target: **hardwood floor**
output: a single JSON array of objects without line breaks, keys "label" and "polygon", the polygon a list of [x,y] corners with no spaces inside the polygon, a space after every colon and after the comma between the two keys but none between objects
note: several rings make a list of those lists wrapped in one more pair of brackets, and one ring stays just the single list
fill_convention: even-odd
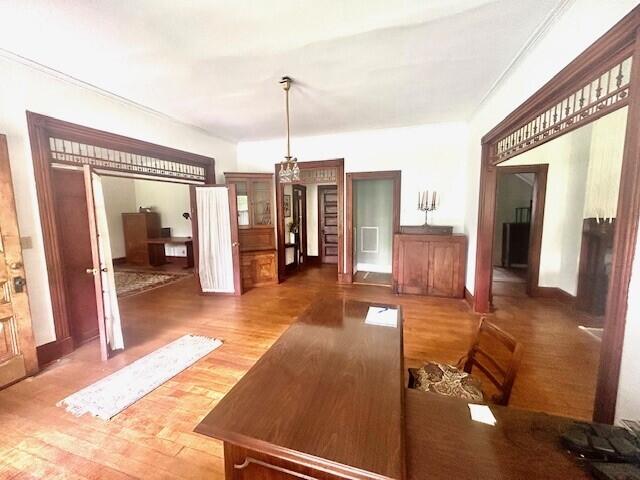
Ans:
[{"label": "hardwood floor", "polygon": [[[280,285],[251,290],[241,297],[205,297],[197,295],[194,280],[186,280],[139,295],[123,299],[121,305],[127,350],[106,363],[100,363],[97,341],[90,342],[36,376],[0,392],[0,479],[19,478],[121,479],[132,478],[224,478],[221,443],[192,432],[195,426],[307,306],[321,296],[333,302],[344,297],[403,304],[405,320],[404,340],[407,367],[428,359],[454,363],[465,353],[478,321],[463,300],[393,295],[388,288],[358,285],[338,286],[335,265],[308,269]],[[583,418],[590,418],[600,342],[579,330],[570,312],[554,300],[506,297],[496,297],[495,322],[525,344],[524,358],[511,398],[512,406]],[[108,422],[87,417],[77,418],[54,405],[61,399],[185,333],[201,334],[223,338],[225,344]]]},{"label": "hardwood floor", "polygon": [[388,273],[370,272],[365,272],[359,271],[354,274],[353,279],[353,283],[359,284],[385,286],[391,287],[392,283],[392,274]]}]

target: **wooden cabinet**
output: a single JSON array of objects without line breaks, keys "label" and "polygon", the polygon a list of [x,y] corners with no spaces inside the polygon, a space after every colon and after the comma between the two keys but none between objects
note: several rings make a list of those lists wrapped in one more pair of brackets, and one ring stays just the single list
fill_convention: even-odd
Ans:
[{"label": "wooden cabinet", "polygon": [[236,188],[242,278],[243,288],[247,289],[260,286],[277,283],[277,259],[275,242],[274,217],[274,185],[273,174],[257,173],[225,173],[225,180],[227,184],[234,184]]},{"label": "wooden cabinet", "polygon": [[125,243],[126,259],[127,263],[135,265],[150,265],[149,249],[147,241],[150,238],[155,238],[160,237],[160,230],[161,226],[160,219],[160,215],[156,212],[146,212],[142,213],[122,213],[123,226]]},{"label": "wooden cabinet", "polygon": [[397,234],[394,237],[394,273],[393,286],[396,293],[425,295],[464,298],[464,290],[466,259],[466,237],[462,235]]},{"label": "wooden cabinet", "polygon": [[277,283],[277,265],[276,251],[263,251],[241,252],[241,265],[243,289],[247,289]]}]

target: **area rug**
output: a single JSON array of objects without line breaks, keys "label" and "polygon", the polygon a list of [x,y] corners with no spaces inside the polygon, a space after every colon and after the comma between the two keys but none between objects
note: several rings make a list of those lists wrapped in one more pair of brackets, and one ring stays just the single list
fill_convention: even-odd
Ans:
[{"label": "area rug", "polygon": [[151,290],[186,278],[192,274],[187,272],[183,273],[177,273],[119,270],[115,270],[114,275],[115,279],[117,296],[120,298],[137,294]]},{"label": "area rug", "polygon": [[116,372],[61,400],[57,405],[63,407],[69,412],[77,416],[87,413],[104,420],[108,420],[208,354],[222,345],[222,341],[214,338],[192,335],[186,335],[137,360]]}]

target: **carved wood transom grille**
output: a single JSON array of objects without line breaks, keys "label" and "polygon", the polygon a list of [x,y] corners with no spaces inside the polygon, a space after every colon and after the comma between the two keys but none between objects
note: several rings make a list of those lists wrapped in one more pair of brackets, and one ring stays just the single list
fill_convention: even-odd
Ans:
[{"label": "carved wood transom grille", "polygon": [[135,154],[57,138],[49,137],[51,161],[61,163],[77,165],[90,165],[96,167],[129,172],[136,174],[165,177],[177,179],[195,181],[204,183],[206,179],[206,172],[204,167],[142,155]]},{"label": "carved wood transom grille", "polygon": [[496,143],[496,151],[491,163],[496,164],[536,146],[540,142],[560,135],[569,128],[581,124],[586,124],[596,115],[600,116],[616,109],[629,96],[630,76],[632,61],[632,57],[628,57],[566,98],[539,114],[532,120],[505,136]]},{"label": "carved wood transom grille", "polygon": [[300,169],[300,181],[293,183],[304,184],[333,183],[337,183],[337,170],[335,167],[329,168],[303,168]]}]

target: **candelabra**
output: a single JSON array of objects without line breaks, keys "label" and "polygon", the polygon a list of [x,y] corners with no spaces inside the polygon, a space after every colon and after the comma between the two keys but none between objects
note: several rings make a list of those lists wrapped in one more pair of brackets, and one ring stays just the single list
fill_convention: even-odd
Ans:
[{"label": "candelabra", "polygon": [[425,212],[425,226],[429,225],[428,224],[428,216],[429,212],[435,211],[439,206],[440,198],[435,190],[432,193],[430,201],[429,198],[429,191],[427,190],[423,192],[419,192],[418,201],[418,210]]}]

